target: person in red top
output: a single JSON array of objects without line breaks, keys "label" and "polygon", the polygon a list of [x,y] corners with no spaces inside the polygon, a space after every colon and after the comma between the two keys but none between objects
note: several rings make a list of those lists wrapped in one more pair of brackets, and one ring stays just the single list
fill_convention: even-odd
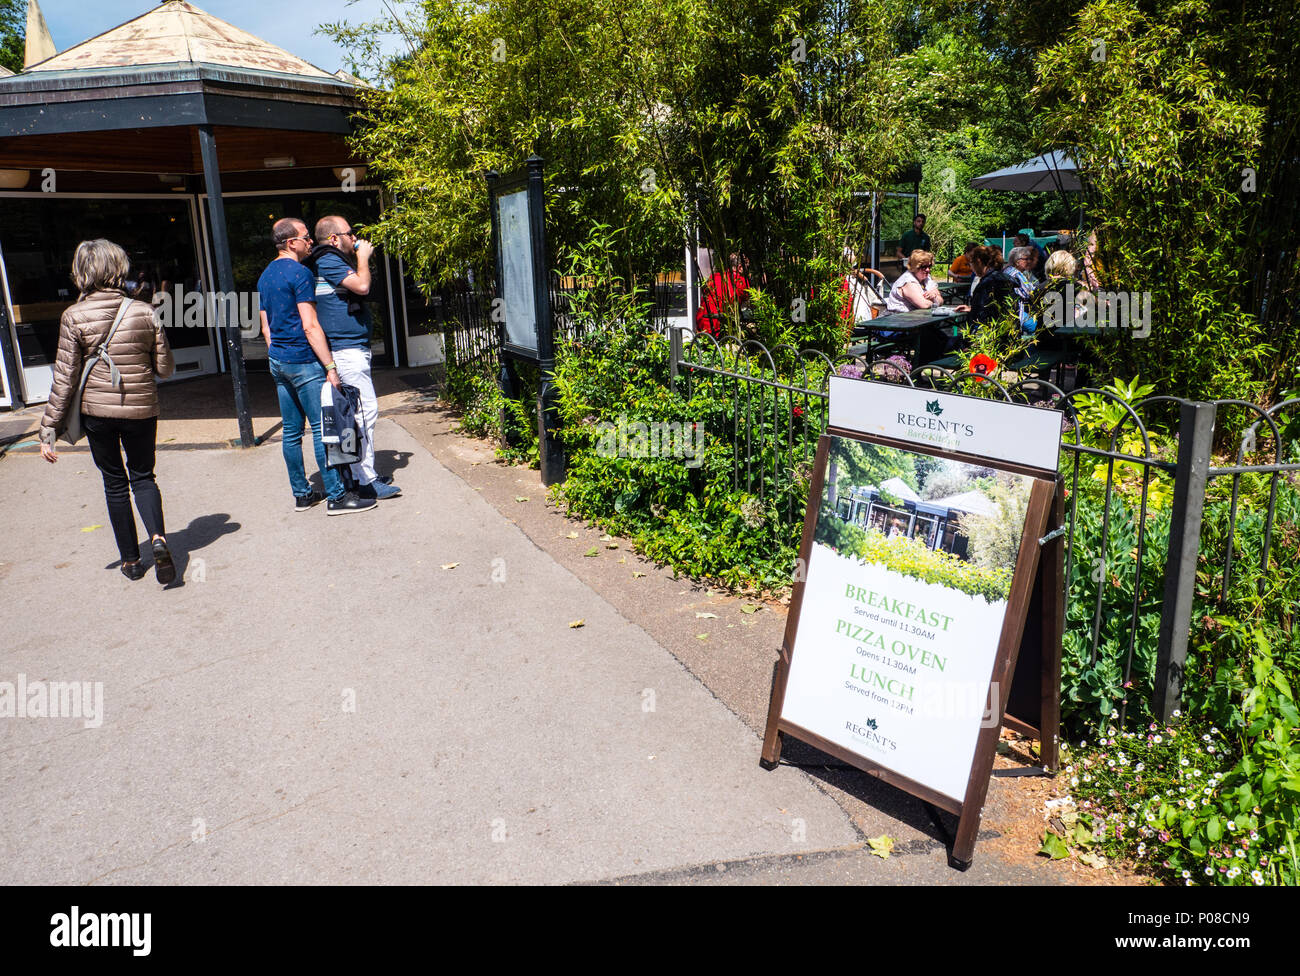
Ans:
[{"label": "person in red top", "polygon": [[746,300],[749,284],[741,270],[741,257],[733,252],[730,256],[730,267],[726,273],[715,271],[704,291],[696,319],[697,330],[717,336],[722,334],[728,308],[733,304],[740,305]]}]

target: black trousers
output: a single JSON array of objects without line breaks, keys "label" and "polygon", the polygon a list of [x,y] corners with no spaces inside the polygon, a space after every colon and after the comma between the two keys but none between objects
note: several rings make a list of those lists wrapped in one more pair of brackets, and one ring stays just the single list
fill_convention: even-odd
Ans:
[{"label": "black trousers", "polygon": [[128,485],[149,537],[165,534],[161,497],[154,473],[157,418],[134,420],[95,417],[83,414],[82,421],[94,462],[101,471],[109,516],[121,559],[128,562],[139,560],[140,554]]}]

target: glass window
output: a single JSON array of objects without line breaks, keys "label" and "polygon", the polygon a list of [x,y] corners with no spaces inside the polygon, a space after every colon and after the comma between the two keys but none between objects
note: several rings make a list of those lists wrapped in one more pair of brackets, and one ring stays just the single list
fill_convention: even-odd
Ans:
[{"label": "glass window", "polygon": [[[179,283],[189,289],[197,286],[199,273],[188,197],[176,199],[106,198],[97,199],[0,197],[0,243],[3,247],[23,364],[28,367],[53,364],[56,355],[59,320],[64,309],[79,297],[71,280],[72,257],[79,242],[102,237],[120,245],[130,258],[129,291],[147,300]],[[207,328],[168,328],[169,341],[175,349],[210,345]]]},{"label": "glass window", "polygon": [[[258,279],[276,253],[272,240],[272,225],[280,218],[290,215],[302,219],[312,234],[318,219],[328,215],[343,216],[363,237],[366,224],[377,220],[381,211],[378,192],[359,190],[355,192],[292,193],[224,199],[235,287],[237,291],[256,291]],[[371,261],[372,287],[365,301],[372,324],[372,351],[377,359],[385,358],[391,334],[385,261],[377,254]],[[266,359],[265,341],[259,336],[242,340],[245,359]],[[394,299],[401,301],[400,292]]]},{"label": "glass window", "polygon": [[902,236],[912,227],[912,223],[917,211],[918,197],[915,193],[905,193],[889,192],[883,196],[881,204],[881,257],[879,270],[892,280],[902,273],[903,267],[897,258],[896,251],[900,244]]}]

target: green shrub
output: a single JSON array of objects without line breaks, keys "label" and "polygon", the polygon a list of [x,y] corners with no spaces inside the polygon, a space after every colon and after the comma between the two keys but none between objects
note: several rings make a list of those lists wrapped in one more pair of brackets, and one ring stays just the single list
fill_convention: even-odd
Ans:
[{"label": "green shrub", "polygon": [[843,522],[823,507],[818,524],[840,523],[835,528],[836,549],[840,554],[875,564],[919,580],[952,588],[973,596],[980,596],[990,603],[1008,598],[1013,574],[1007,569],[982,567],[946,552],[929,549],[922,541],[901,536],[889,538],[874,528],[866,529]]},{"label": "green shrub", "polygon": [[1064,773],[1082,804],[1078,826],[1060,838],[1085,850],[1130,857],[1159,876],[1194,885],[1300,884],[1300,714],[1290,683],[1276,666],[1265,640],[1256,633],[1256,652],[1251,656],[1250,682],[1225,731],[1191,721],[1164,728],[1152,723],[1145,730],[1120,732],[1111,724],[1093,748],[1084,740],[1069,759]]}]

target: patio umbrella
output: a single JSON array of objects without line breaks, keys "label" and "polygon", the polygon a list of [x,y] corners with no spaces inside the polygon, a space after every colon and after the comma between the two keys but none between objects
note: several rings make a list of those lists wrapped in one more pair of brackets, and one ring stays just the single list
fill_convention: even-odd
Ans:
[{"label": "patio umbrella", "polygon": [[1077,192],[1081,189],[1075,162],[1063,152],[1059,150],[1035,157],[1023,163],[998,170],[972,179],[971,186],[977,189],[1026,192],[1062,191]]}]

